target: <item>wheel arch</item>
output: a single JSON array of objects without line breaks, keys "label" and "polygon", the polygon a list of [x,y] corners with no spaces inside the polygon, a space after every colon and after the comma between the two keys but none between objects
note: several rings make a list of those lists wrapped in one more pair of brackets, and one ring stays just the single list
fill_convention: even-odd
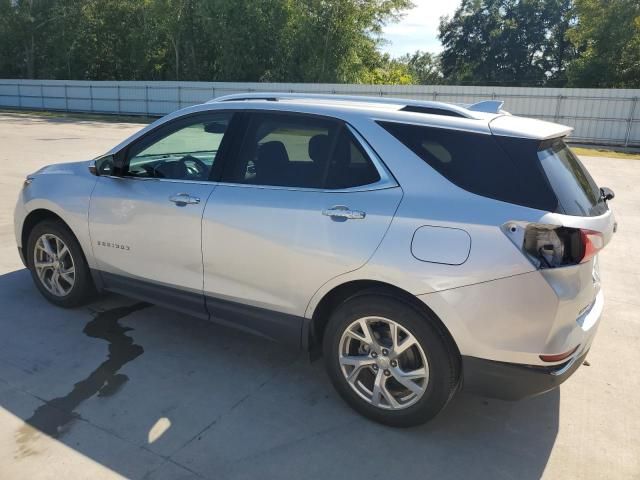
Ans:
[{"label": "wheel arch", "polygon": [[[85,261],[87,261],[87,252],[85,252],[80,240],[68,223],[62,217],[51,210],[44,208],[37,208],[30,212],[25,218],[22,226],[21,241],[24,257],[28,267],[29,252],[27,252],[28,242],[29,236],[34,227],[43,221],[48,220],[56,221],[62,224],[73,237],[78,244]],[[93,269],[91,269],[92,278],[96,286],[102,285],[101,281],[97,276]]]},{"label": "wheel arch", "polygon": [[34,227],[39,223],[46,220],[52,220],[60,222],[73,234],[77,241],[77,237],[65,220],[52,211],[44,208],[39,208],[30,212],[25,218],[22,225],[21,240],[22,249],[26,249],[29,236]]},{"label": "wheel arch", "polygon": [[453,351],[461,358],[458,346],[450,331],[437,314],[426,304],[407,291],[399,287],[378,280],[352,280],[336,286],[326,293],[318,303],[311,316],[307,342],[313,357],[320,355],[324,332],[332,311],[339,305],[351,297],[365,293],[391,297],[405,303],[426,315],[434,322]]}]

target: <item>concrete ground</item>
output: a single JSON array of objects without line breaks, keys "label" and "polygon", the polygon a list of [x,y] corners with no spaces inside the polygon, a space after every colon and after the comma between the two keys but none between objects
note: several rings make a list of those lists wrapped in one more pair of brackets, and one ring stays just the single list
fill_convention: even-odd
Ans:
[{"label": "concrete ground", "polygon": [[371,423],[351,411],[331,388],[320,362],[309,364],[305,356],[260,339],[237,333],[164,309],[110,295],[85,308],[63,310],[46,303],[38,293],[18,257],[13,236],[12,215],[14,202],[25,175],[46,164],[93,158],[138,129],[140,125],[88,120],[84,121],[0,113],[0,478],[141,478],[164,479],[210,478],[221,479],[463,478],[520,479],[552,478],[623,479],[640,478],[640,299],[640,161],[589,157],[583,159],[599,184],[611,187],[618,194],[612,204],[619,221],[619,232],[600,258],[607,305],[588,363],[557,391],[514,404],[461,393],[437,419],[417,429],[397,430]]}]

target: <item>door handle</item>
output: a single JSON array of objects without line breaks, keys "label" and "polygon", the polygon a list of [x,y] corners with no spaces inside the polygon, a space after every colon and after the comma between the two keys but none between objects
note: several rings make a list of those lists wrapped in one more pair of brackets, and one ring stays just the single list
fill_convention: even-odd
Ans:
[{"label": "door handle", "polygon": [[200,198],[190,195],[186,193],[179,193],[169,197],[169,200],[174,203],[178,206],[184,206],[188,204],[200,204]]},{"label": "door handle", "polygon": [[365,212],[356,210],[352,210],[345,206],[339,205],[322,211],[322,214],[333,218],[348,219],[363,219],[367,216]]}]

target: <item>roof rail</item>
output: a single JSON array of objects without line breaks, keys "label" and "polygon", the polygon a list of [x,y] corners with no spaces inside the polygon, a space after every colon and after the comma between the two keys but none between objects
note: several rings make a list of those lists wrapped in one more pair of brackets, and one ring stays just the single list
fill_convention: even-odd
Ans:
[{"label": "roof rail", "polygon": [[[405,107],[407,111],[419,112],[421,108],[426,113],[436,113],[447,115],[470,118],[478,118],[472,112],[496,113],[504,113],[500,109],[504,102],[499,101],[489,101],[481,102],[469,106],[465,106],[442,102],[372,96],[346,95],[331,94],[260,92],[252,92],[227,95],[215,98],[206,103],[212,103],[232,101],[247,101],[254,100],[275,101],[293,99],[304,99],[332,101],[372,103],[398,105]],[[440,112],[427,112],[432,109]]]}]

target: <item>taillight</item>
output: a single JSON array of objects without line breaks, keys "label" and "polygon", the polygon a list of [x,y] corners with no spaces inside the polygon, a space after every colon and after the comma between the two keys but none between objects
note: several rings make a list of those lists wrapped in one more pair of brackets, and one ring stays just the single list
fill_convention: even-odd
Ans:
[{"label": "taillight", "polygon": [[538,268],[553,268],[578,264],[591,260],[604,246],[604,241],[602,233],[590,230],[543,224],[522,224],[510,223],[505,226],[504,231],[516,245],[520,247]]},{"label": "taillight", "polygon": [[597,254],[604,246],[604,239],[602,233],[590,230],[580,229],[584,250],[583,256],[579,263],[587,262]]}]

